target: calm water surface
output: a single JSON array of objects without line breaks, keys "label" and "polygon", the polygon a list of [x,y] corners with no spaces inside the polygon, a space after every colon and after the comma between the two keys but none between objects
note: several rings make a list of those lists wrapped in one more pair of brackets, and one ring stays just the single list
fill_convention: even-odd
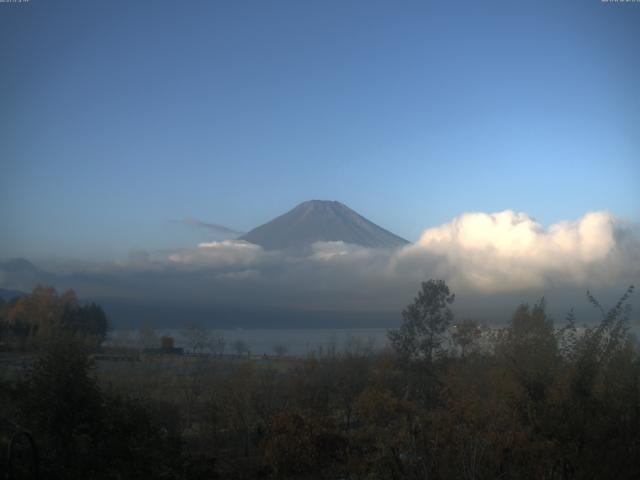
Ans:
[{"label": "calm water surface", "polygon": [[[272,355],[276,346],[285,346],[287,354],[296,356],[305,355],[315,352],[325,352],[330,349],[341,351],[359,349],[369,349],[378,350],[384,348],[387,344],[387,329],[382,328],[358,329],[223,329],[207,331],[211,334],[222,334],[226,345],[225,353],[235,353],[233,343],[239,341],[244,342],[252,354],[259,355],[265,354]],[[142,343],[139,332],[128,332],[120,330],[112,332],[108,341],[109,344],[124,344],[133,345]],[[160,336],[173,336],[175,346],[189,349],[189,343],[184,331],[179,329],[155,330],[153,337],[157,339],[158,345]]]}]

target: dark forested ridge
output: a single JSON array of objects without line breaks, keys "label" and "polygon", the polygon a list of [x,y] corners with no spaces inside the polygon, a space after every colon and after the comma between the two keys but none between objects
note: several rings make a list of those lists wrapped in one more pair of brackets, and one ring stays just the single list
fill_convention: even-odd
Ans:
[{"label": "dark forested ridge", "polygon": [[8,301],[25,295],[25,292],[24,292],[17,290],[13,290],[1,289],[0,287],[0,301]]},{"label": "dark forested ridge", "polygon": [[[604,308],[591,293],[586,298],[601,315],[601,323],[585,329],[576,327],[578,321],[571,312],[563,322],[553,323],[543,302],[517,306],[507,328],[488,332],[469,320],[455,321],[450,307],[456,298],[443,281],[428,281],[402,313],[402,327],[389,332],[391,349],[377,353],[356,344],[343,351],[318,352],[307,358],[287,358],[285,348],[276,349],[272,358],[250,358],[238,348],[237,355],[135,355],[127,361],[106,362],[99,357],[107,352],[100,344],[107,327],[99,306],[80,304],[74,295],[41,288],[16,301],[0,304],[3,357],[32,356],[33,362],[25,368],[0,367],[0,415],[2,419],[0,469],[8,471],[6,451],[10,437],[17,431],[29,432],[38,448],[41,478],[61,479],[114,478],[203,479],[589,479],[640,479],[640,358],[637,340],[630,334],[628,298],[633,292],[632,286],[612,308]],[[28,479],[33,463],[26,441],[13,450],[13,469]],[[197,341],[199,333],[195,328],[190,331]]]}]

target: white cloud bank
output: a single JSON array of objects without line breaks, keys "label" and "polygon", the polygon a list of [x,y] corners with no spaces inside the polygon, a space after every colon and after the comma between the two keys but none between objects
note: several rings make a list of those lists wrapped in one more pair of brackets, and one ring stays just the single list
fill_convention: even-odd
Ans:
[{"label": "white cloud bank", "polygon": [[638,240],[629,226],[608,212],[589,212],[578,220],[556,223],[546,229],[526,214],[506,210],[498,213],[466,213],[443,225],[425,230],[418,241],[397,253],[392,261],[397,272],[406,272],[424,267],[432,269],[437,277],[446,278],[455,285],[483,291],[494,292],[543,287],[547,285],[567,284],[582,285],[611,282],[623,276],[637,277],[640,270],[640,256]]},{"label": "white cloud bank", "polygon": [[168,259],[170,264],[178,266],[209,267],[251,266],[260,262],[265,256],[265,252],[260,246],[244,241],[229,240],[200,243],[197,249],[186,249],[169,255]]}]

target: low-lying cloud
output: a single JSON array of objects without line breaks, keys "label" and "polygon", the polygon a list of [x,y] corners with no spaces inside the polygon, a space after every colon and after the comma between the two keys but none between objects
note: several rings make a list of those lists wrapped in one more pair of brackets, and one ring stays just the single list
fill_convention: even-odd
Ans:
[{"label": "low-lying cloud", "polygon": [[287,308],[397,311],[410,300],[422,281],[431,278],[444,278],[459,296],[476,299],[508,295],[519,300],[528,298],[528,292],[547,295],[563,291],[608,290],[621,292],[630,284],[640,281],[640,243],[636,227],[607,212],[589,212],[578,220],[560,222],[545,228],[528,215],[507,210],[499,213],[466,213],[445,224],[426,229],[416,243],[394,250],[371,249],[342,242],[316,242],[303,252],[266,251],[259,246],[244,241],[228,240],[201,243],[197,247],[170,252],[137,252],[125,261],[102,263],[59,263],[19,269],[20,262],[13,261],[0,264],[0,287],[28,289],[38,282],[50,283],[62,288],[74,287],[80,295],[160,300],[175,299],[184,302]]},{"label": "low-lying cloud", "polygon": [[218,241],[200,243],[196,249],[187,249],[179,251],[168,256],[168,263],[179,266],[190,266],[198,268],[205,267],[211,268],[237,266],[241,267],[254,265],[264,259],[265,253],[260,246],[243,241],[230,240]]}]

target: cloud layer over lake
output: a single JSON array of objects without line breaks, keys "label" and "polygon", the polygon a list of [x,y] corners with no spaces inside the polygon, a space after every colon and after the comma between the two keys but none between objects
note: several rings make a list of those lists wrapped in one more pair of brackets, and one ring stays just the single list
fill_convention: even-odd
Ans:
[{"label": "cloud layer over lake", "polygon": [[43,262],[36,267],[24,262],[9,261],[0,264],[0,287],[29,289],[38,282],[50,283],[62,288],[75,288],[80,295],[93,297],[191,301],[205,304],[244,305],[286,308],[375,310],[380,309],[396,310],[412,298],[421,281],[431,278],[444,278],[457,293],[476,298],[489,295],[521,295],[529,291],[544,294],[561,290],[621,290],[640,279],[640,244],[636,227],[607,212],[591,212],[576,220],[557,223],[545,228],[528,215],[507,210],[499,213],[466,213],[443,225],[426,229],[416,243],[396,250],[371,249],[341,242],[316,242],[303,252],[265,251],[260,246],[242,241],[229,240],[202,243],[192,248],[169,252],[137,252],[125,260],[114,262]]}]

